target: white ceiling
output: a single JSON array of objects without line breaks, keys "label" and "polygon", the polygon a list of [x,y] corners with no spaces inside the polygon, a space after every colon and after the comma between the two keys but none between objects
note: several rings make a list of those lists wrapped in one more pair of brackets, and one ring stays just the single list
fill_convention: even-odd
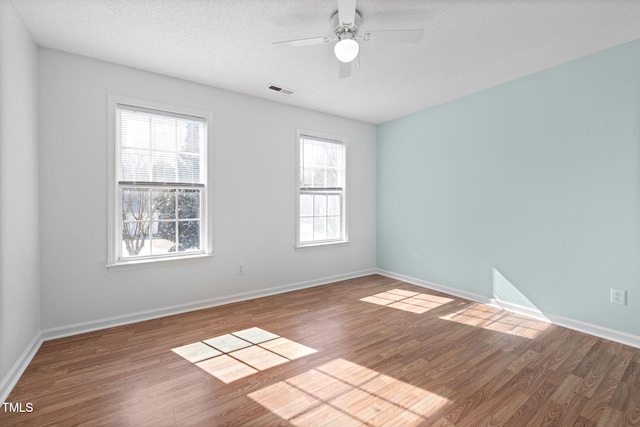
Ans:
[{"label": "white ceiling", "polygon": [[[421,44],[362,44],[360,67],[348,79],[338,79],[338,64],[329,45],[292,48],[273,46],[271,42],[329,35],[331,14],[337,9],[336,0],[11,0],[15,6],[38,45],[109,61],[276,101],[326,112],[371,123],[379,123],[454,99],[621,44],[640,38],[640,0],[356,0],[362,18],[361,31],[423,28],[427,31]],[[266,89],[273,83],[296,92],[289,96]]]}]

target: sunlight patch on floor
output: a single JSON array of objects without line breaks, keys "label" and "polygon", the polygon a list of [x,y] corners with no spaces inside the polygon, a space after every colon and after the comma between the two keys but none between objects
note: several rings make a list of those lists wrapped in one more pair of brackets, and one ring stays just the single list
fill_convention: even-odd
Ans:
[{"label": "sunlight patch on floor", "polygon": [[360,301],[386,306],[414,313],[421,314],[438,307],[453,301],[453,299],[444,297],[398,289],[394,289],[389,291],[384,292],[360,299]]},{"label": "sunlight patch on floor", "polygon": [[448,399],[376,371],[346,360],[339,358],[286,380],[281,381],[249,394],[248,396],[276,415],[293,425],[302,426],[321,424],[346,426],[355,425],[385,426],[392,425],[418,425],[425,422],[429,415],[448,403]]},{"label": "sunlight patch on floor", "polygon": [[227,384],[256,373],[308,355],[316,352],[316,350],[259,328],[255,327],[189,344],[172,349],[173,352],[194,364],[218,379]]},{"label": "sunlight patch on floor", "polygon": [[466,325],[518,336],[525,338],[534,338],[549,327],[549,324],[543,322],[538,320],[521,317],[509,312],[501,311],[486,305],[477,303],[473,303],[466,307],[440,317],[440,319],[461,323]]}]

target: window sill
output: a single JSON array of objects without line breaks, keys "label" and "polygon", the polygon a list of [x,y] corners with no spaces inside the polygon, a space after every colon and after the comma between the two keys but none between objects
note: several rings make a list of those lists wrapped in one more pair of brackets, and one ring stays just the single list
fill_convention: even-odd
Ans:
[{"label": "window sill", "polygon": [[160,267],[164,267],[205,261],[213,257],[213,253],[210,254],[198,254],[172,257],[168,258],[144,259],[142,260],[127,261],[106,265],[107,270],[111,272]]},{"label": "window sill", "polygon": [[348,244],[351,241],[347,240],[341,240],[339,241],[326,242],[316,243],[312,243],[300,244],[296,245],[295,249],[297,250],[301,249],[302,250],[312,248],[317,248],[329,246],[339,246]]}]

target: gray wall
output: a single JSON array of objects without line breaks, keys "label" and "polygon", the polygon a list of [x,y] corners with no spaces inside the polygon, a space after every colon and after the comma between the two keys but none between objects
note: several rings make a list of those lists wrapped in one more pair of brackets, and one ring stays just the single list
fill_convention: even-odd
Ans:
[{"label": "gray wall", "polygon": [[0,257],[0,402],[22,368],[23,355],[37,348],[40,332],[39,234],[37,106],[37,48],[9,0],[0,0]]},{"label": "gray wall", "polygon": [[[375,126],[225,91],[160,75],[42,48],[39,53],[41,164],[42,326],[43,331],[98,326],[151,313],[162,314],[162,310],[173,307],[193,307],[201,302],[223,302],[232,297],[241,298],[285,285],[304,286],[327,279],[361,274],[375,269]],[[107,98],[109,94],[125,96],[213,112],[213,236],[215,256],[204,261],[181,265],[147,266],[136,270],[107,271]],[[349,244],[295,250],[296,128],[333,134],[349,138],[348,202],[351,240]],[[245,263],[245,275],[236,275],[236,264]]]},{"label": "gray wall", "polygon": [[[640,336],[640,161],[639,140],[640,104],[640,40],[378,126],[377,265],[381,269],[542,312]],[[608,298],[611,286],[628,290],[627,306],[611,305]],[[418,254],[418,262],[413,262],[413,254]]]}]

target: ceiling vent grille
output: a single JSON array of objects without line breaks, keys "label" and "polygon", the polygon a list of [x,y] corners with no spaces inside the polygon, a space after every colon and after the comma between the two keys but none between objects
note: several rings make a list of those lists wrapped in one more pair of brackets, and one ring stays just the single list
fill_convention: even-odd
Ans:
[{"label": "ceiling vent grille", "polygon": [[272,85],[268,87],[268,89],[284,94],[289,96],[295,93],[294,92],[294,91],[290,89],[275,85]]}]

